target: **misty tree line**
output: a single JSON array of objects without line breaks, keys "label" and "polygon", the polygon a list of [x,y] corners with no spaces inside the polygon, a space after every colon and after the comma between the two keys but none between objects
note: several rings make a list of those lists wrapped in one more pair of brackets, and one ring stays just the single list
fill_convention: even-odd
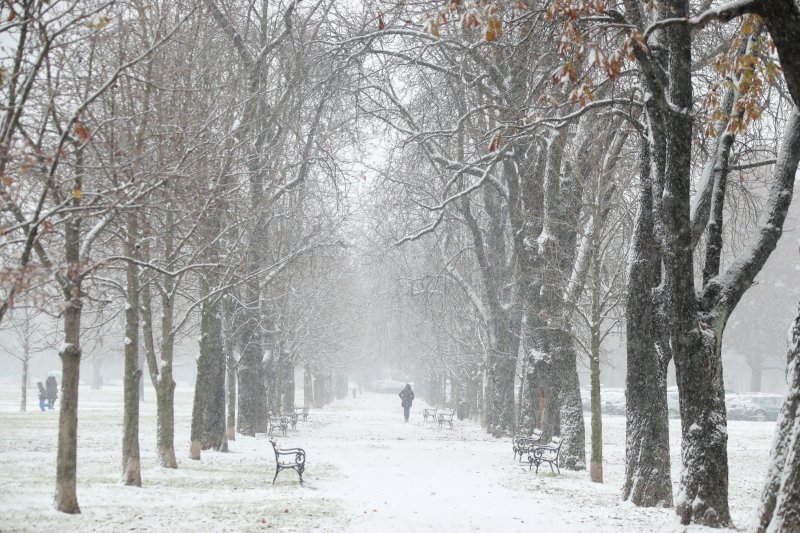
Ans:
[{"label": "misty tree line", "polygon": [[[376,341],[392,332],[429,403],[443,403],[448,382],[452,398],[466,400],[493,436],[534,430],[561,435],[568,469],[587,465],[578,365],[589,364],[592,388],[590,477],[603,481],[599,375],[603,339],[623,322],[627,331],[626,474],[623,497],[640,506],[674,505],[683,523],[729,526],[726,420],[721,349],[726,321],[775,248],[790,204],[800,152],[800,52],[800,12],[794,0],[746,0],[732,3],[600,1],[368,2],[351,7],[329,0],[304,1],[102,2],[4,2],[0,32],[9,40],[2,70],[4,103],[0,148],[4,271],[0,320],[23,299],[63,317],[63,375],[56,496],[58,510],[79,512],[75,487],[78,380],[84,315],[124,313],[125,390],[123,480],[141,485],[138,433],[139,382],[146,371],[157,393],[159,462],[175,468],[172,367],[176,340],[191,333],[199,339],[190,457],[205,449],[227,450],[228,439],[265,431],[268,412],[294,405],[294,366],[302,364],[315,406],[342,395],[343,372],[361,362],[347,343]],[[797,324],[787,367],[791,390],[781,414],[759,515],[762,531],[797,524]],[[673,501],[669,463],[666,374],[670,360],[675,365],[680,401],[683,466],[677,500]],[[357,177],[362,171],[379,175],[367,206],[355,206],[370,184]],[[387,301],[391,315],[365,312],[378,295]],[[141,343],[147,366],[139,365]]]}]

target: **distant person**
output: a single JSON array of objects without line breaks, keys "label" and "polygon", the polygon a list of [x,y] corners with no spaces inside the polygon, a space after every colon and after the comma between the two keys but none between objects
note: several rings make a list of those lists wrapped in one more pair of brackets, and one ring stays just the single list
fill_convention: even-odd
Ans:
[{"label": "distant person", "polygon": [[406,384],[404,389],[398,394],[401,399],[401,404],[403,408],[405,421],[408,422],[409,418],[410,409],[413,401],[415,397],[410,385],[411,384]]},{"label": "distant person", "polygon": [[48,403],[48,407],[51,411],[53,408],[58,396],[58,389],[57,382],[55,376],[51,375],[47,377],[45,384],[46,392],[46,396]]},{"label": "distant person", "polygon": [[39,399],[39,406],[41,411],[44,412],[46,408],[47,395],[44,386],[40,380],[37,384]]}]

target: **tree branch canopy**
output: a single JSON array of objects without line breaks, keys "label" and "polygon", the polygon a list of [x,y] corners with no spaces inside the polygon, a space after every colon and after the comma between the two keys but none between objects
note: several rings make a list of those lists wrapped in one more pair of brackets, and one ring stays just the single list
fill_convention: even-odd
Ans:
[{"label": "tree branch canopy", "polygon": [[800,159],[800,110],[794,108],[787,122],[774,173],[774,180],[768,201],[757,233],[742,253],[735,259],[726,272],[712,279],[703,293],[702,298],[706,309],[716,308],[725,314],[734,308],[745,292],[749,288],[776,246],[792,200],[795,177]]}]

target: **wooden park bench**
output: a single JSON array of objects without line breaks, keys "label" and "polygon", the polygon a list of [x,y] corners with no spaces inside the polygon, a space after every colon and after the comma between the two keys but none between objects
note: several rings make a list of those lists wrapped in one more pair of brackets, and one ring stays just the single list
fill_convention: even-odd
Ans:
[{"label": "wooden park bench", "polygon": [[269,411],[269,427],[268,434],[273,435],[274,430],[277,429],[281,431],[283,436],[286,436],[286,432],[288,428],[289,424],[289,420],[286,416],[282,415],[276,415]]},{"label": "wooden park bench", "polygon": [[307,421],[307,416],[308,418],[309,411],[308,407],[294,407],[294,413],[296,417],[298,416],[302,416],[304,422]]},{"label": "wooden park bench", "polygon": [[455,409],[450,409],[448,410],[444,410],[437,413],[436,418],[440,429],[445,423],[449,424],[450,428],[453,429],[453,418],[455,414]]},{"label": "wooden park bench", "polygon": [[429,418],[430,420],[435,421],[437,420],[436,416],[438,411],[438,408],[426,408],[424,409],[423,410],[423,419],[427,422]]},{"label": "wooden park bench", "polygon": [[555,465],[557,471],[560,476],[559,461],[562,441],[561,437],[553,436],[549,444],[545,445],[534,445],[532,449],[529,453],[528,460],[530,465],[529,470],[534,464],[536,467],[536,472],[538,475],[538,468],[543,463],[549,463],[551,470],[554,474],[553,466]]},{"label": "wooden park bench", "polygon": [[272,484],[274,485],[276,479],[281,470],[292,469],[298,473],[300,484],[303,485],[303,473],[305,468],[306,454],[302,448],[288,448],[284,449],[278,448],[277,443],[275,439],[270,439],[275,455],[276,469]]},{"label": "wooden park bench", "polygon": [[542,430],[535,428],[530,436],[520,435],[514,436],[512,439],[512,446],[515,460],[518,454],[521,463],[523,460],[523,454],[530,453],[535,445],[540,444],[542,434]]}]

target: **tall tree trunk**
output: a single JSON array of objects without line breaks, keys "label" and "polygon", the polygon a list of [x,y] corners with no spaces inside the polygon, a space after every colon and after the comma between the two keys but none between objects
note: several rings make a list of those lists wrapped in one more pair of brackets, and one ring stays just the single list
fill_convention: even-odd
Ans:
[{"label": "tall tree trunk", "polygon": [[[139,363],[139,269],[136,263],[129,261],[126,268],[126,295],[127,299],[125,311],[126,323],[124,345],[124,394],[122,456],[122,473],[121,482],[126,485],[141,486],[140,450],[139,445],[139,401],[141,370]],[[138,259],[138,214],[132,210],[127,213],[125,253],[131,258]]]},{"label": "tall tree trunk", "polygon": [[560,435],[560,405],[559,398],[560,394],[561,376],[555,359],[556,355],[551,341],[553,336],[551,331],[539,331],[537,337],[531,340],[527,355],[526,371],[525,380],[526,398],[524,398],[523,433],[530,434],[532,430],[538,428],[543,432],[543,438],[549,440],[551,436]]},{"label": "tall tree trunk", "polygon": [[[80,249],[81,239],[81,220],[76,212],[66,222],[64,229],[64,246],[66,269],[59,281],[64,299],[64,343],[59,353],[62,363],[62,383],[58,435],[58,445],[56,463],[56,479],[54,503],[58,511],[73,514],[80,513],[76,490],[77,454],[77,429],[81,350],[80,346],[81,318],[83,302]],[[82,147],[76,150],[75,190],[80,191],[83,172],[83,158]],[[70,205],[77,209],[80,205],[80,194],[74,194]]]},{"label": "tall tree trunk", "polygon": [[312,368],[313,396],[313,408],[322,408],[325,404],[325,375],[317,368]]},{"label": "tall tree trunk", "polygon": [[[667,128],[665,183],[663,206],[665,226],[665,260],[667,283],[671,290],[668,318],[680,400],[683,466],[676,510],[683,524],[694,522],[715,527],[729,525],[727,434],[721,359],[719,355],[725,317],[699,317],[696,299],[689,199],[691,195],[692,115],[684,110],[692,110],[691,51],[690,29],[683,24],[666,29],[670,53],[668,67],[670,83],[667,96],[671,103],[670,108],[664,110]],[[671,11],[670,16],[680,17],[689,16],[687,0],[672,0],[667,4]]]},{"label": "tall tree trunk", "polygon": [[220,314],[220,297],[211,297],[203,306],[202,312],[203,316],[202,323],[205,327],[202,333],[207,360],[205,369],[208,373],[203,381],[205,388],[203,402],[203,422],[201,442],[202,449],[211,449],[227,452],[225,408],[226,404],[225,385],[225,355],[222,340],[222,322]]},{"label": "tall tree trunk", "polygon": [[497,341],[495,345],[489,347],[487,366],[486,386],[484,399],[486,412],[486,424],[487,432],[495,436],[503,436],[514,432],[516,426],[514,390],[516,362],[518,344],[512,342],[510,337],[519,333],[508,331],[507,321],[503,320],[497,331]]},{"label": "tall tree trunk", "polygon": [[[564,233],[560,217],[562,213],[562,158],[566,137],[565,132],[561,131],[549,141],[546,153],[546,165],[543,170],[544,184],[541,219],[543,219],[540,235],[528,235],[529,242],[524,244],[525,263],[523,270],[526,277],[526,343],[529,347],[525,355],[527,398],[523,399],[526,412],[522,419],[526,433],[535,428],[542,430],[544,440],[561,433],[561,410],[562,388],[566,383],[567,371],[575,362],[568,362],[563,358],[576,356],[574,350],[569,349],[565,337],[568,333],[568,324],[564,317],[562,290],[563,275],[558,267],[563,261],[561,257]],[[531,200],[538,205],[538,193]],[[537,215],[528,211],[525,216],[529,217]]]},{"label": "tall tree trunk", "polygon": [[574,348],[572,335],[567,331],[561,331],[561,346],[559,350],[561,358],[560,377],[562,381],[559,400],[559,415],[560,435],[562,439],[561,454],[563,458],[562,463],[565,468],[573,470],[584,470],[586,466],[585,443],[585,427],[577,366],[577,355]]},{"label": "tall tree trunk", "polygon": [[174,301],[171,295],[174,281],[170,278],[164,281],[164,288],[170,290],[162,299],[162,307],[163,311],[162,322],[161,364],[155,387],[156,391],[157,411],[157,445],[159,464],[166,468],[178,468],[174,442],[174,393],[176,385],[173,376],[174,337],[172,333],[173,323],[173,305]]},{"label": "tall tree trunk", "polygon": [[77,415],[81,356],[80,339],[80,328],[82,305],[81,279],[79,275],[79,255],[80,223],[76,217],[67,222],[65,230],[65,244],[67,263],[67,273],[62,283],[64,298],[64,335],[65,342],[59,354],[62,362],[62,384],[59,421],[56,481],[55,506],[58,511],[73,514],[80,513],[76,491],[77,449]]},{"label": "tall tree trunk", "polygon": [[277,410],[281,412],[287,412],[291,411],[294,405],[294,364],[288,352],[281,350],[280,356],[276,366],[278,372],[277,376],[276,393],[278,401],[278,406]]},{"label": "tall tree trunk", "polygon": [[[246,322],[241,326],[242,332],[242,351],[238,366],[238,381],[239,387],[237,420],[238,430],[241,434],[252,436],[259,432],[266,432],[266,426],[268,407],[266,379],[263,360],[264,356],[259,322],[259,313],[243,310]],[[250,292],[250,305],[259,306],[259,291]]]},{"label": "tall tree trunk", "polygon": [[209,331],[209,285],[203,277],[200,283],[200,298],[204,300],[201,307],[200,320],[199,356],[197,362],[190,431],[190,446],[189,455],[190,459],[201,460],[202,443],[205,426],[204,418],[206,411],[206,404],[209,393],[209,385],[208,378],[210,374],[211,357],[209,352],[210,344],[207,338]]},{"label": "tall tree trunk", "polygon": [[627,352],[626,397],[626,467],[623,498],[639,506],[672,506],[673,500],[670,472],[668,412],[666,393],[666,364],[659,354],[656,343],[658,333],[655,321],[659,315],[654,305],[653,294],[659,279],[660,262],[654,224],[653,182],[647,141],[643,139],[640,151],[640,197],[628,266],[628,280],[626,314]]},{"label": "tall tree trunk", "polygon": [[62,361],[62,384],[59,423],[56,482],[55,505],[58,511],[73,514],[80,513],[76,491],[77,451],[77,409],[81,352],[79,343],[81,310],[80,285],[79,281],[65,290],[66,303],[64,313],[65,343],[59,354]]},{"label": "tall tree trunk", "polygon": [[590,477],[593,482],[603,483],[603,472],[602,419],[600,389],[600,360],[599,362],[600,351],[599,332],[597,327],[593,324],[591,335],[590,373],[591,417],[591,447],[590,470]]},{"label": "tall tree trunk", "polygon": [[[174,391],[176,385],[173,378],[174,333],[173,326],[175,280],[171,275],[164,275],[163,288],[161,292],[161,332],[160,359],[157,357],[152,322],[152,296],[149,282],[141,287],[141,303],[143,322],[142,326],[145,351],[151,382],[155,391],[157,415],[157,426],[156,441],[159,466],[166,468],[178,468],[174,445]],[[173,250],[173,210],[168,206],[166,218],[166,230],[163,235],[165,257],[171,257]],[[149,245],[145,241],[143,248],[148,260],[150,256]]]},{"label": "tall tree trunk", "polygon": [[26,412],[27,402],[27,393],[28,381],[30,354],[27,352],[23,354],[22,364],[21,383],[20,408],[20,412]]},{"label": "tall tree trunk", "polygon": [[236,428],[236,410],[237,388],[236,362],[234,353],[232,349],[228,346],[227,351],[226,381],[227,387],[227,427],[226,434],[229,441],[235,440]]},{"label": "tall tree trunk", "polygon": [[786,376],[788,387],[787,395],[780,412],[773,441],[765,484],[757,514],[755,529],[758,533],[800,531],[800,444],[800,378],[800,304],[790,331],[790,345],[787,355],[787,365]]},{"label": "tall tree trunk", "polygon": [[314,399],[315,395],[313,379],[313,371],[311,365],[305,364],[304,370],[303,405],[308,408],[316,406]]},{"label": "tall tree trunk", "polygon": [[197,367],[193,400],[192,415],[190,431],[190,445],[189,458],[195,460],[201,460],[202,440],[204,425],[203,419],[204,413],[204,400],[207,393],[205,379],[208,375],[209,358],[201,341],[200,355],[197,360]]}]

